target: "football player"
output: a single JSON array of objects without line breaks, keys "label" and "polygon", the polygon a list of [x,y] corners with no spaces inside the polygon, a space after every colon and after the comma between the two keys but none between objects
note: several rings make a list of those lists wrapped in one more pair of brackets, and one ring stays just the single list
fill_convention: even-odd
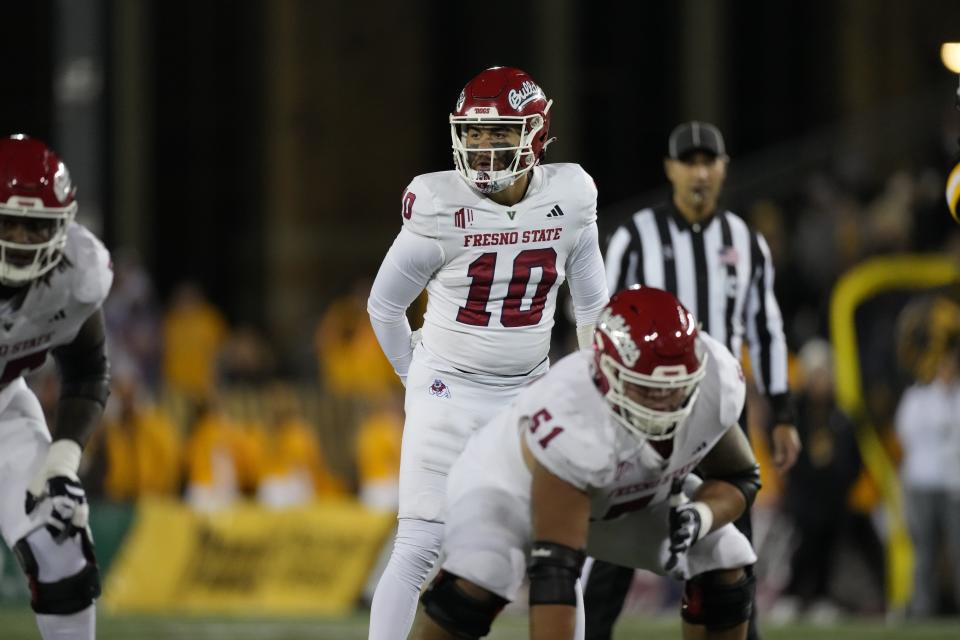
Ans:
[{"label": "football player", "polygon": [[[548,143],[551,101],[529,75],[517,69],[496,66],[479,73],[461,92],[450,121],[455,169],[414,177],[402,197],[402,228],[380,267],[368,303],[369,316],[382,348],[407,388],[399,486],[398,528],[393,553],[373,597],[369,637],[374,640],[406,639],[416,610],[421,585],[437,557],[443,528],[447,473],[470,435],[515,396],[523,386],[546,373],[558,288],[565,279],[569,281],[580,343],[589,345],[594,324],[608,297],[596,226],[597,192],[591,177],[577,164],[542,164]],[[413,334],[404,312],[426,287],[429,297],[421,338]]]},{"label": "football player", "polygon": [[723,345],[698,331],[692,315],[669,293],[652,287],[624,290],[613,297],[598,320],[593,354],[584,350],[562,359],[548,374],[525,389],[506,410],[473,436],[451,470],[441,571],[425,593],[413,637],[422,640],[484,638],[500,608],[516,597],[525,573],[529,577],[530,639],[559,640],[574,638],[578,581],[586,554],[614,563],[671,575],[685,582],[682,606],[683,638],[745,639],[755,580],[745,569],[757,560],[749,541],[731,524],[753,500],[759,486],[758,468],[743,432],[736,425],[745,397],[745,383],[738,362]]},{"label": "football player", "polygon": [[[32,607],[43,639],[88,640],[95,636],[95,598],[100,594],[100,580],[88,526],[88,504],[77,474],[83,445],[99,423],[108,392],[109,377],[101,306],[113,281],[109,253],[92,233],[74,221],[78,207],[69,172],[54,152],[38,140],[17,135],[0,140],[0,498],[0,528],[5,543],[12,549],[29,581]],[[23,374],[42,366],[49,352],[55,357],[62,381],[56,423],[48,430],[38,399],[25,384]]]}]

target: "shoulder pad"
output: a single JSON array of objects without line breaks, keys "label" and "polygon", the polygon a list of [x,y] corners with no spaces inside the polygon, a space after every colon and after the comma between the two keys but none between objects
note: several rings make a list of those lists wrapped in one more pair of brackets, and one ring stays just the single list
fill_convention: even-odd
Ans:
[{"label": "shoulder pad", "polygon": [[81,303],[99,306],[106,299],[111,286],[113,277],[112,264],[109,252],[100,240],[83,226],[75,223],[68,230],[67,244],[64,250],[66,258],[72,263],[73,279],[72,294]]},{"label": "shoulder pad", "polygon": [[[530,415],[523,420],[524,437],[531,453],[542,465],[560,478],[581,489],[605,485],[613,468],[611,461],[614,454],[612,443],[614,434],[610,432],[611,423],[604,415],[592,416],[585,413],[591,403],[585,403],[579,392],[581,387],[577,378],[582,376],[587,363],[575,361],[581,354],[576,353],[561,360],[546,376],[541,387],[546,393],[538,394],[543,401],[542,409],[535,402],[530,405]],[[551,380],[557,373],[562,380]]]},{"label": "shoulder pad", "polygon": [[[564,414],[562,420],[567,424],[547,424],[533,432],[530,425],[525,426],[525,437],[527,446],[535,459],[552,473],[561,479],[582,490],[607,484],[611,466],[611,457],[604,444],[606,440],[586,431],[583,419],[569,414]],[[598,430],[603,425],[595,425]]]},{"label": "shoulder pad", "polygon": [[576,210],[580,213],[580,225],[585,226],[597,221],[597,202],[598,192],[593,178],[577,163],[559,163],[553,165],[557,170],[557,180],[564,185],[567,195],[576,206]]},{"label": "shoulder pad", "polygon": [[746,388],[745,377],[740,363],[725,346],[706,334],[701,333],[699,337],[703,340],[713,364],[708,365],[708,374],[703,383],[718,386],[718,402],[721,424],[726,427],[735,424],[739,419],[745,402]]},{"label": "shoulder pad", "polygon": [[403,193],[401,205],[402,224],[408,230],[418,235],[430,238],[437,238],[439,234],[439,224],[438,215],[433,200],[433,194],[424,176],[416,176]]}]

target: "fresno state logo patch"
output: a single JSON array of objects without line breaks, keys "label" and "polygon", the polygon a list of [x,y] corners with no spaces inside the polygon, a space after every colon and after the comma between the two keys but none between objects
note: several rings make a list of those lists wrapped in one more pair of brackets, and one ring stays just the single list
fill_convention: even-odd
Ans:
[{"label": "fresno state logo patch", "polygon": [[429,393],[434,396],[441,398],[450,398],[451,394],[449,389],[441,379],[437,378],[433,382],[429,388]]}]

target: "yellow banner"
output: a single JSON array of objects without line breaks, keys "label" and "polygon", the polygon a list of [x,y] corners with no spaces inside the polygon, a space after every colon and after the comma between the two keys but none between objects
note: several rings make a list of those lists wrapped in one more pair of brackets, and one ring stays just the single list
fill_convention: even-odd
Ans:
[{"label": "yellow banner", "polygon": [[245,614],[343,614],[352,609],[379,551],[394,524],[394,516],[372,512],[352,502],[325,502],[303,508],[273,511],[250,503],[212,514],[200,514],[179,503],[168,501],[145,501],[140,505],[132,528],[105,581],[103,604],[113,612],[159,612],[163,611],[222,612]]}]

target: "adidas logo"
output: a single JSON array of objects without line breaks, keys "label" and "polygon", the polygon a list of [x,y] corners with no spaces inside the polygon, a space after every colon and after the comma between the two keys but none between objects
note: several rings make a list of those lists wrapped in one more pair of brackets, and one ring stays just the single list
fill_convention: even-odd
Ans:
[{"label": "adidas logo", "polygon": [[562,210],[559,205],[555,205],[545,217],[550,218],[560,217],[564,216],[564,212]]},{"label": "adidas logo", "polygon": [[50,318],[49,317],[48,323],[51,323],[62,320],[66,318],[65,309],[60,309],[59,311]]}]

